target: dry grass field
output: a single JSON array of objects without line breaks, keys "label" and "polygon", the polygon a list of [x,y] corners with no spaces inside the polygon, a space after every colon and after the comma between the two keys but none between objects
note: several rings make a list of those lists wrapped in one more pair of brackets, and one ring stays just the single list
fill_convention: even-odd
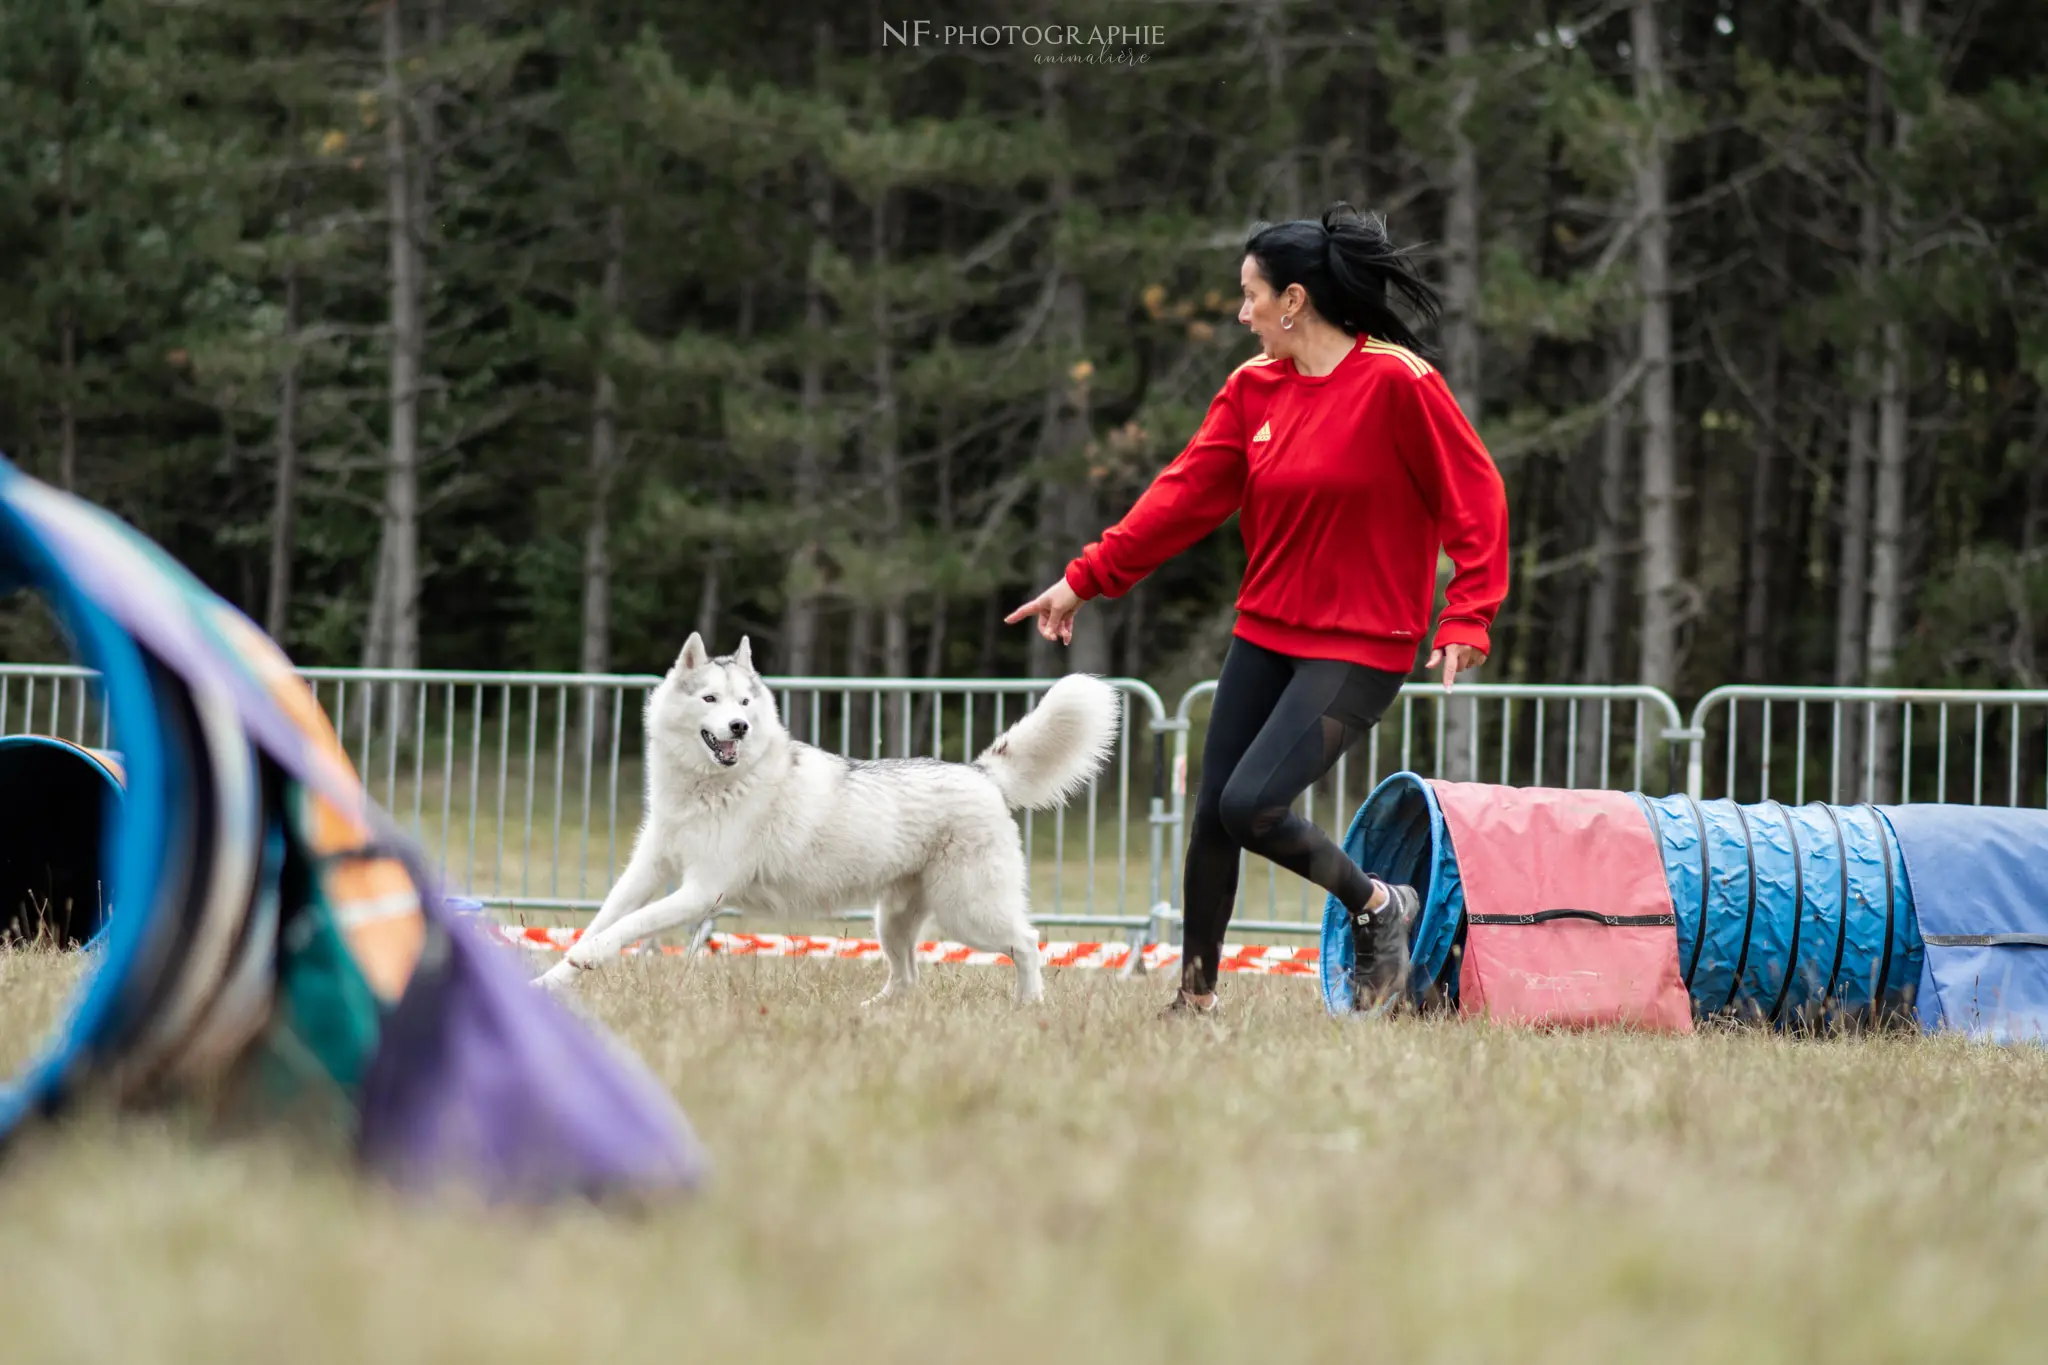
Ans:
[{"label": "dry grass field", "polygon": [[[1156,1020],[1165,982],[1056,972],[1044,1010],[1012,1010],[1006,970],[927,968],[922,998],[879,1014],[859,1009],[881,967],[820,962],[636,959],[588,983],[581,1005],[632,1043],[680,1099],[716,1156],[715,1182],[701,1197],[641,1211],[570,1208],[535,1215],[407,1204],[353,1175],[340,1155],[279,1136],[218,1138],[190,1114],[120,1121],[90,1114],[19,1141],[0,1168],[0,1353],[8,1362],[825,1362],[1516,1362],[2040,1361],[2048,1331],[2048,1052],[1899,1037],[1804,1041],[1730,1032],[1691,1039],[1514,1033],[1448,1021],[1331,1022],[1306,981],[1231,978],[1221,1022]],[[46,953],[0,956],[0,1052],[18,1064],[55,1006],[71,964]]]}]

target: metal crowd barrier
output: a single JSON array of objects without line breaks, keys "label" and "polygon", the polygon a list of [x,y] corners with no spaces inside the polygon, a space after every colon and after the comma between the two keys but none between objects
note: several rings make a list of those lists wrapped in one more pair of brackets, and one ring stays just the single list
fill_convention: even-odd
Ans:
[{"label": "metal crowd barrier", "polygon": [[[1381,779],[1400,770],[1432,777],[1513,785],[1676,790],[1684,775],[1683,754],[1675,745],[1687,736],[1677,705],[1661,690],[1644,686],[1527,685],[1461,682],[1448,695],[1439,683],[1408,683],[1378,725],[1303,798],[1302,813],[1340,841],[1359,805]],[[1238,896],[1232,933],[1319,933],[1326,896],[1321,889],[1262,860],[1255,864],[1241,853]],[[1189,803],[1199,787],[1200,744],[1194,741],[1197,708],[1205,715],[1217,683],[1208,680],[1189,689],[1176,706],[1169,876],[1177,875],[1190,825]]]},{"label": "metal crowd barrier", "polygon": [[[1899,800],[2048,805],[2048,691],[1951,691],[1728,686],[1707,693],[1684,720],[1674,700],[1656,688],[1463,683],[1447,696],[1438,683],[1410,683],[1379,725],[1303,798],[1303,813],[1340,839],[1364,795],[1392,771],[1514,785],[1619,788],[1754,800]],[[572,914],[596,909],[628,852],[642,814],[641,717],[657,675],[302,669],[373,794],[437,858],[450,887],[501,909]],[[1034,919],[1106,937],[1166,939],[1178,928],[1182,858],[1214,682],[1195,684],[1171,708],[1143,681],[1112,679],[1127,699],[1122,734],[1107,770],[1065,809],[1023,816]],[[769,678],[791,733],[847,756],[968,759],[1033,703],[1052,679],[959,680]],[[91,671],[71,665],[0,665],[0,734],[33,731],[116,749]],[[1323,892],[1270,865],[1243,859],[1233,933],[1299,934],[1319,931]],[[839,917],[866,919],[870,907],[845,907]]]},{"label": "metal crowd barrier", "polygon": [[1747,802],[1769,800],[1888,803],[1916,801],[2027,806],[2048,804],[2048,691],[1740,686],[1718,687],[1703,696],[1692,712],[1688,789],[1695,797],[1728,796]]}]

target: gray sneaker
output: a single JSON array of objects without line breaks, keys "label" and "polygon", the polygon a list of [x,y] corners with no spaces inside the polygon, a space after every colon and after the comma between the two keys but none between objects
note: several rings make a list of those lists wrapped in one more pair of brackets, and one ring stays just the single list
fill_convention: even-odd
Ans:
[{"label": "gray sneaker", "polygon": [[1161,1010],[1159,1017],[1163,1019],[1217,1014],[1220,1003],[1219,998],[1213,994],[1206,997],[1196,995],[1185,988],[1178,989],[1173,1000]]},{"label": "gray sneaker", "polygon": [[1406,1003],[1410,966],[1409,933],[1420,909],[1420,894],[1411,886],[1386,884],[1373,879],[1388,892],[1386,903],[1377,910],[1353,915],[1354,967],[1353,971],[1354,1009],[1376,1015],[1393,1012]]}]

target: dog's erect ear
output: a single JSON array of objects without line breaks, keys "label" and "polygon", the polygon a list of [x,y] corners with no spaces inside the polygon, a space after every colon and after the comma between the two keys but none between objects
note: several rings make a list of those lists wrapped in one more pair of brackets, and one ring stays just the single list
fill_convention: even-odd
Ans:
[{"label": "dog's erect ear", "polygon": [[695,671],[709,661],[708,651],[699,634],[693,631],[686,641],[677,660],[676,667],[683,672]]},{"label": "dog's erect ear", "polygon": [[743,636],[733,657],[735,663],[741,668],[750,672],[754,671],[749,637]]}]

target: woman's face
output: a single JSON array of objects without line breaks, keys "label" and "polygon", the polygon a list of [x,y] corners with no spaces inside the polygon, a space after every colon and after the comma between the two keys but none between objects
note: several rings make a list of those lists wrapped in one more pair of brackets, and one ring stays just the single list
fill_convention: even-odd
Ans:
[{"label": "woman's face", "polygon": [[[1294,329],[1283,329],[1281,321],[1290,311],[1299,312],[1298,305],[1287,293],[1276,294],[1262,272],[1256,258],[1248,254],[1241,263],[1240,276],[1243,298],[1237,319],[1258,338],[1266,354],[1278,358],[1290,354],[1292,340],[1300,334],[1301,319],[1296,316]],[[1290,292],[1299,294],[1299,286],[1293,286]]]}]

